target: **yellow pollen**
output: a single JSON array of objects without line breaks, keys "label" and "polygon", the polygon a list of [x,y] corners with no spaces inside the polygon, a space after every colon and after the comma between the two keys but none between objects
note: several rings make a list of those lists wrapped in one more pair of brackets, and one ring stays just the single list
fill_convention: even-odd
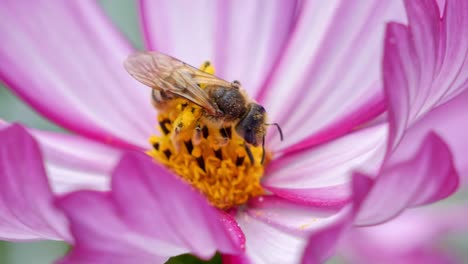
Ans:
[{"label": "yellow pollen", "polygon": [[[159,110],[158,115],[159,128],[161,135],[150,136],[149,141],[153,147],[147,153],[156,161],[163,164],[205,195],[210,203],[214,206],[221,209],[227,209],[244,204],[250,199],[264,193],[260,183],[264,170],[264,165],[268,163],[271,155],[267,152],[264,164],[260,164],[262,157],[262,147],[248,146],[252,152],[253,163],[250,159],[245,147],[246,143],[235,131],[234,127],[229,126],[223,127],[206,118],[202,117],[203,112],[200,107],[180,97],[167,102],[167,106]],[[214,75],[214,68],[209,62],[205,62],[200,69]]]}]

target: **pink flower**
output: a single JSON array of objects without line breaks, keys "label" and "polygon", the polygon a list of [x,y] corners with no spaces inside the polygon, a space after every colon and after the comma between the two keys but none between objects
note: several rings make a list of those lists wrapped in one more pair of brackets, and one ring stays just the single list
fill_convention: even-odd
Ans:
[{"label": "pink flower", "polygon": [[[267,147],[275,156],[266,169],[262,184],[268,195],[251,199],[247,204],[228,213],[209,206],[200,194],[177,179],[173,174],[140,153],[149,148],[147,138],[152,135],[156,112],[151,108],[148,89],[138,84],[123,70],[122,63],[133,50],[92,2],[36,2],[25,4],[13,0],[0,6],[0,32],[2,36],[0,51],[0,77],[13,91],[46,117],[74,133],[67,135],[24,129],[16,125],[0,130],[0,237],[10,240],[63,239],[75,245],[63,263],[161,263],[171,256],[187,252],[206,258],[218,250],[225,255],[225,261],[262,263],[281,262],[298,262],[310,232],[329,232],[323,227],[330,223],[339,231],[356,218],[368,224],[389,220],[407,207],[431,202],[446,197],[454,191],[459,182],[446,141],[453,148],[456,169],[463,170],[464,161],[457,144],[464,138],[446,124],[435,134],[426,135],[438,123],[433,114],[466,93],[466,36],[458,32],[467,22],[465,2],[459,1],[448,2],[446,19],[440,25],[437,5],[431,1],[414,4],[407,2],[412,39],[411,53],[398,53],[400,46],[408,38],[402,25],[390,24],[385,37],[384,71],[385,95],[382,89],[381,60],[385,23],[389,21],[405,22],[403,4],[397,1],[340,2],[322,1],[279,1],[265,7],[254,1],[241,3],[234,1],[201,4],[188,1],[141,1],[139,10],[147,49],[166,52],[195,66],[211,58],[219,76],[227,80],[240,79],[248,94],[265,107],[271,120],[281,124],[285,137],[282,143],[274,129],[268,132]],[[351,175],[356,169],[379,177],[373,184],[365,177],[362,184],[355,184],[354,207],[344,207],[350,200]],[[333,241],[312,244],[313,250],[324,256],[333,249]],[[414,61],[408,54],[424,61],[418,64],[433,70],[411,72]],[[382,117],[387,102],[390,125]],[[462,112],[457,108],[446,110],[458,117]],[[399,193],[403,179],[406,192]],[[416,128],[427,119],[427,126]],[[339,237],[325,236],[329,241]],[[436,169],[435,160],[442,165]]]}]

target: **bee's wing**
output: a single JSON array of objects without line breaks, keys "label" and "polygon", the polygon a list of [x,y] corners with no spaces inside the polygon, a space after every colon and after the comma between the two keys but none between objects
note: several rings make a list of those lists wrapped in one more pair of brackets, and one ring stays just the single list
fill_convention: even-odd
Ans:
[{"label": "bee's wing", "polygon": [[216,85],[230,87],[231,83],[223,80],[199,70],[189,65],[170,56],[156,52],[139,52],[130,55],[124,63],[124,67],[133,77],[142,83],[152,88],[177,95],[187,99],[204,108],[212,114],[216,114],[219,110],[204,90],[200,88],[199,84]]}]

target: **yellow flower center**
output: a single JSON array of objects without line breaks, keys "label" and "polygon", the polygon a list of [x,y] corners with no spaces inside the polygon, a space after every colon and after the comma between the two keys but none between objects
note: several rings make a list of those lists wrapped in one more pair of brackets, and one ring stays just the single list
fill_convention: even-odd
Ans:
[{"label": "yellow flower center", "polygon": [[[253,156],[249,157],[244,139],[239,136],[231,126],[222,128],[201,117],[203,112],[200,107],[183,98],[177,98],[169,101],[166,107],[158,112],[158,122],[161,135],[152,135],[149,140],[153,148],[146,153],[155,160],[163,164],[187,182],[204,194],[212,205],[221,209],[228,209],[246,203],[249,199],[264,194],[260,182],[265,167],[271,155],[267,152],[264,164],[261,164],[263,151],[261,147],[248,146]],[[204,63],[200,69],[213,75],[215,69],[208,63]]]}]

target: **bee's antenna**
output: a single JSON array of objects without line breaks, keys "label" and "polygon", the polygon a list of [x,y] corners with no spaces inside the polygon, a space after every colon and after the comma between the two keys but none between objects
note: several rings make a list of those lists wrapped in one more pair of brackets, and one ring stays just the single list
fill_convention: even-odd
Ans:
[{"label": "bee's antenna", "polygon": [[282,130],[278,123],[265,123],[265,125],[272,126],[270,125],[275,125],[277,128],[280,134],[280,138],[282,142],[283,140],[283,135]]},{"label": "bee's antenna", "polygon": [[262,139],[262,152],[261,165],[263,165],[265,158],[265,134]]},{"label": "bee's antenna", "polygon": [[253,155],[248,145],[244,143],[244,147],[249,158],[252,164],[253,166],[254,164],[254,160]]}]

